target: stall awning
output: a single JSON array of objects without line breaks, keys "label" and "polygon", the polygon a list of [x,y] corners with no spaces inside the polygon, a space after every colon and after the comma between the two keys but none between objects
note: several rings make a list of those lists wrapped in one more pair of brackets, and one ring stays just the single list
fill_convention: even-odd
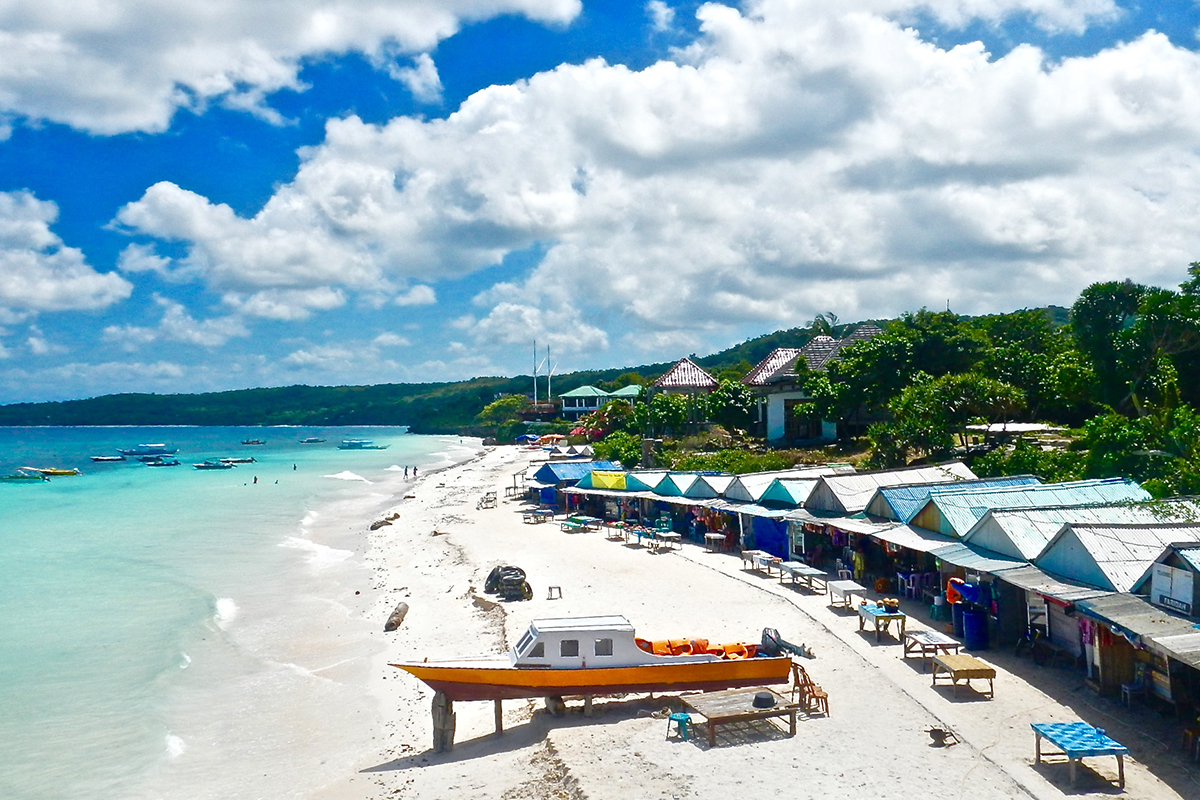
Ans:
[{"label": "stall awning", "polygon": [[956,543],[955,540],[942,534],[907,525],[895,525],[895,526],[879,530],[870,534],[873,538],[904,548],[920,552],[927,552]]},{"label": "stall awning", "polygon": [[997,574],[998,578],[1019,588],[1070,604],[1083,600],[1107,596],[1112,593],[1053,577],[1035,566],[1027,565],[1012,569],[1007,569]]},{"label": "stall awning", "polygon": [[1159,648],[1167,653],[1170,657],[1194,668],[1200,670],[1200,632],[1165,636],[1151,636],[1152,640]]},{"label": "stall awning", "polygon": [[989,550],[975,548],[961,542],[954,543],[928,551],[938,559],[974,572],[998,573],[1026,566],[1028,562],[1016,560]]}]

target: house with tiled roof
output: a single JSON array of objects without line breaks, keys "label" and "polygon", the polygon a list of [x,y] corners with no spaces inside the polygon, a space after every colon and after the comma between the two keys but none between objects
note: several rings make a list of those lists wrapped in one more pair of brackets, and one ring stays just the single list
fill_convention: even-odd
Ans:
[{"label": "house with tiled roof", "polygon": [[859,326],[848,335],[840,339],[827,336],[816,336],[801,348],[776,348],[742,379],[742,383],[755,391],[759,398],[759,422],[767,439],[771,441],[789,442],[836,439],[837,435],[836,423],[822,420],[817,415],[799,415],[795,409],[809,399],[800,382],[796,367],[801,358],[809,371],[824,371],[830,363],[839,359],[841,350],[855,342],[867,340],[883,332],[878,326],[868,323]]},{"label": "house with tiled roof", "polygon": [[718,386],[718,381],[702,368],[690,359],[685,357],[677,362],[653,383],[653,387],[657,390],[667,393],[684,394],[699,394],[714,391]]}]

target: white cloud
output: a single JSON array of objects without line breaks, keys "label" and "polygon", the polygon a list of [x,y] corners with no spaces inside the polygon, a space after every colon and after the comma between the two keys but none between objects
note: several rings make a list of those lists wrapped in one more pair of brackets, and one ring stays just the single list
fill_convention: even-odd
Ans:
[{"label": "white cloud", "polygon": [[164,311],[157,327],[151,328],[132,325],[109,325],[102,332],[103,340],[116,344],[129,353],[155,341],[174,341],[209,348],[220,347],[233,338],[246,337],[251,333],[239,316],[216,317],[205,320],[196,320],[182,304],[156,294],[155,301]]},{"label": "white cloud", "polygon": [[675,10],[662,0],[650,0],[645,4],[645,9],[648,17],[650,18],[653,29],[659,31],[667,31],[672,27],[674,20]]},{"label": "white cloud", "polygon": [[328,310],[344,305],[345,297],[342,291],[334,288],[322,286],[310,289],[268,289],[245,295],[237,293],[228,293],[223,297],[224,302],[246,315],[269,319],[291,321],[305,320],[312,316],[313,311]]},{"label": "white cloud", "polygon": [[104,328],[101,335],[104,341],[114,343],[126,352],[133,352],[158,339],[158,334],[155,329],[127,324],[125,325],[111,325]]},{"label": "white cloud", "polygon": [[409,339],[393,332],[384,332],[375,337],[371,343],[378,347],[409,347],[411,343]]},{"label": "white cloud", "polygon": [[0,318],[12,321],[40,312],[100,309],[127,298],[133,287],[115,273],[99,273],[87,264],[81,251],[65,245],[49,226],[57,219],[57,207],[54,203],[41,201],[27,191],[0,192]]},{"label": "white cloud", "polygon": [[26,339],[26,345],[31,353],[35,356],[40,356],[64,353],[68,351],[67,347],[50,341],[37,326],[30,326],[29,330],[29,334]]},{"label": "white cloud", "polygon": [[377,127],[354,118],[329,122],[325,143],[304,151],[300,172],[251,219],[170,184],[158,184],[120,212],[120,222],[139,233],[184,242],[189,251],[182,268],[227,292],[333,290],[372,294],[464,276],[538,246],[546,253],[539,266],[514,281],[477,292],[475,313],[448,322],[488,355],[539,339],[566,353],[634,342],[653,349],[721,339],[745,324],[792,324],[829,310],[848,320],[946,304],[966,313],[1070,301],[1088,282],[1131,275],[1148,282],[1177,283],[1200,247],[1200,56],[1152,33],[1096,54],[1052,63],[1029,45],[994,59],[978,44],[941,49],[896,20],[922,9],[950,23],[1025,13],[1044,26],[1068,28],[1111,16],[1115,6],[1098,0],[964,0],[953,2],[762,0],[738,9],[707,3],[698,12],[702,37],[676,58],[636,71],[594,60],[480,91],[444,120],[397,119]]},{"label": "white cloud", "polygon": [[168,274],[171,263],[170,259],[157,255],[151,246],[139,244],[130,244],[121,251],[117,266],[120,271],[126,273],[139,273],[150,272],[162,275]]},{"label": "white cloud", "polygon": [[437,302],[436,292],[432,287],[425,285],[416,285],[407,291],[400,294],[393,301],[395,305],[402,306],[433,305]]},{"label": "white cloud", "polygon": [[389,71],[393,78],[407,86],[415,98],[422,103],[430,104],[439,103],[442,98],[442,84],[435,64],[430,56],[426,53],[420,53],[412,59],[413,63],[411,67],[394,67]]},{"label": "white cloud", "polygon": [[304,89],[297,75],[304,59],[358,51],[382,67],[400,54],[425,53],[469,23],[504,14],[520,14],[538,22],[566,23],[580,13],[580,0],[411,0],[401,3],[384,0],[291,0],[286,3],[187,3],[174,0],[110,0],[103,2],[0,0],[0,121],[11,117],[59,122],[97,134],[165,131],[178,108],[201,109],[212,101],[278,120],[278,114],[263,104],[266,96],[280,89]]}]

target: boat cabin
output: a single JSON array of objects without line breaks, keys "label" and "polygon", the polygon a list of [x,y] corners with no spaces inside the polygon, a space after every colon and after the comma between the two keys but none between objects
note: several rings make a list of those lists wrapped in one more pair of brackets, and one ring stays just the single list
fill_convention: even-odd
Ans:
[{"label": "boat cabin", "polygon": [[[575,669],[591,667],[613,667],[643,665],[661,660],[638,646],[633,625],[623,615],[540,619],[532,621],[530,626],[510,652],[510,657],[514,666],[562,669]],[[685,655],[672,657],[673,662],[696,660],[703,661],[712,660],[712,656],[705,654],[692,656]]]}]

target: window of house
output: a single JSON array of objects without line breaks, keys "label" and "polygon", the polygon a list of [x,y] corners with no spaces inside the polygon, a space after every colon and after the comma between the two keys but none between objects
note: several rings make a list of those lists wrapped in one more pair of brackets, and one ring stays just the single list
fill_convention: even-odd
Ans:
[{"label": "window of house", "polygon": [[613,640],[610,638],[595,639],[595,644],[594,651],[596,656],[613,656]]},{"label": "window of house", "polygon": [[579,644],[578,640],[562,640],[560,644],[560,656],[565,657],[579,657]]}]

